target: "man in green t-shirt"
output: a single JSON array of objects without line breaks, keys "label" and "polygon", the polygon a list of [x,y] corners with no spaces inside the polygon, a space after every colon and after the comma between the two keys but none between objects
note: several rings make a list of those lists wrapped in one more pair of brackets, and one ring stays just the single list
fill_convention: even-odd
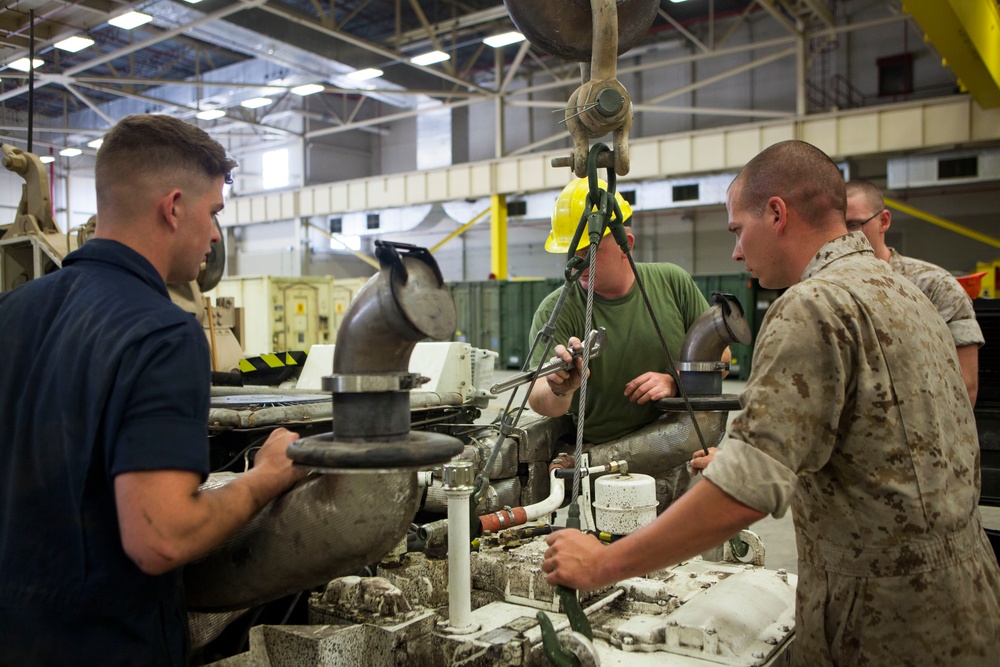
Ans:
[{"label": "man in green t-shirt", "polygon": [[[676,383],[668,371],[668,361],[626,256],[607,231],[598,248],[596,260],[592,328],[605,327],[609,342],[599,357],[590,360],[584,435],[586,442],[598,443],[616,439],[655,420],[660,414],[653,402],[676,394]],[[636,267],[674,361],[677,361],[686,331],[710,306],[688,273],[671,263],[638,263]],[[529,397],[529,406],[541,415],[556,417],[569,413],[578,414],[578,392],[581,382],[582,360],[578,359],[574,370],[552,374],[536,382]],[[589,188],[586,178],[569,183],[557,199],[552,216],[552,230],[545,245],[547,252],[566,253],[584,209]],[[568,347],[578,349],[585,334],[584,328],[589,272],[586,268],[566,299],[555,328],[554,340],[568,343],[556,345],[554,354],[567,362],[573,359]],[[534,314],[531,340],[550,318],[558,297],[559,289],[544,299]],[[630,249],[634,245],[629,204],[616,192],[616,198],[621,209]],[[578,255],[587,256],[588,240],[585,234],[578,246]],[[531,363],[537,365],[543,350],[537,349]],[[722,360],[729,360],[728,348]]]}]

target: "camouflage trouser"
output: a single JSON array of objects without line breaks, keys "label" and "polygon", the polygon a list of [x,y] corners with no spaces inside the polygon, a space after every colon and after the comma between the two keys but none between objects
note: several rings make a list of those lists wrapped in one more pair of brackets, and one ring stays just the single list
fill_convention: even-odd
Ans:
[{"label": "camouflage trouser", "polygon": [[982,540],[964,559],[927,572],[904,576],[863,578],[830,573],[800,559],[797,592],[797,615],[793,659],[795,665],[814,667],[826,665],[859,666],[923,667],[928,665],[982,667],[1000,665],[1000,572],[993,552],[984,534]]}]

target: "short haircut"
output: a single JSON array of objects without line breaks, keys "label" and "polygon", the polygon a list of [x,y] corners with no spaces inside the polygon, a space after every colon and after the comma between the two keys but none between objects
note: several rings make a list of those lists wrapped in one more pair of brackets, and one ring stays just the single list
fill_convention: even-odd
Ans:
[{"label": "short haircut", "polygon": [[881,212],[885,207],[883,192],[876,185],[871,182],[866,180],[857,179],[851,181],[846,184],[846,188],[848,197],[856,195],[861,196],[872,212]]},{"label": "short haircut", "polygon": [[222,176],[226,183],[232,183],[231,172],[238,164],[227,156],[225,148],[200,128],[168,116],[157,114],[140,114],[123,117],[106,135],[97,155],[95,165],[95,185],[99,204],[109,195],[115,185],[149,175],[161,178],[169,174],[178,179],[201,175],[210,180]]},{"label": "short haircut", "polygon": [[823,152],[811,144],[796,140],[789,140],[772,145],[757,155],[743,168],[730,187],[739,184],[740,205],[748,209],[752,215],[759,216],[764,214],[769,198],[776,196],[782,198],[788,207],[795,210],[806,219],[817,222],[825,218],[831,210],[837,210],[846,215],[846,190],[842,174],[836,164]]}]

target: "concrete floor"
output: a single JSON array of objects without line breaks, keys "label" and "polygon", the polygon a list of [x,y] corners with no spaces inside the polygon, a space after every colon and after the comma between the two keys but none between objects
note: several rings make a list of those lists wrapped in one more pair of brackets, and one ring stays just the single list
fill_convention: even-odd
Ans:
[{"label": "concrete floor", "polygon": [[[780,519],[767,517],[749,528],[760,537],[765,547],[765,566],[770,569],[783,569],[792,573],[797,573],[797,557],[793,524],[790,511]],[[488,423],[496,417],[499,411],[505,407],[510,393],[505,393],[492,401],[487,409],[483,410],[482,418],[478,421]],[[980,507],[985,528],[1000,530],[1000,507]],[[745,383],[740,381],[724,380],[723,385],[723,394],[739,394]],[[513,375],[516,371],[496,370],[494,374],[494,381],[499,381]],[[519,405],[524,393],[524,387],[518,393],[515,406]],[[738,412],[732,412],[729,417],[730,422]]]}]

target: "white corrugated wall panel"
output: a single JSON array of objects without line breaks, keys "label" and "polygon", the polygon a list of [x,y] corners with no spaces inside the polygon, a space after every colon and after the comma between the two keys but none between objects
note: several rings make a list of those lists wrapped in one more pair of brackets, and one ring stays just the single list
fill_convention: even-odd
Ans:
[{"label": "white corrugated wall panel", "polygon": [[427,199],[432,202],[445,200],[449,199],[448,192],[448,169],[437,170],[426,172],[427,186]]},{"label": "white corrugated wall panel", "polygon": [[795,127],[793,123],[792,122],[765,126],[761,128],[761,141],[762,149],[783,141],[795,139]]},{"label": "white corrugated wall panel", "polygon": [[664,139],[657,142],[659,146],[660,163],[663,175],[673,175],[687,173],[693,170],[692,149],[692,142],[690,137],[683,137],[679,138]]},{"label": "white corrugated wall panel", "polygon": [[799,139],[812,144],[829,155],[838,155],[838,131],[839,127],[837,118],[824,118],[815,120],[809,120],[802,122],[800,128]]},{"label": "white corrugated wall panel", "polygon": [[725,132],[695,135],[692,139],[692,165],[694,171],[699,172],[723,169],[727,166],[725,162]]},{"label": "white corrugated wall panel", "polygon": [[660,154],[657,142],[646,142],[644,143],[634,144],[630,145],[630,154],[631,170],[627,177],[638,179],[662,177],[663,172],[660,166]]},{"label": "white corrugated wall panel", "polygon": [[879,123],[879,147],[885,151],[896,151],[911,148],[915,140],[919,141],[924,138],[924,115],[921,107],[882,112],[878,115]]},{"label": "white corrugated wall panel", "polygon": [[408,203],[407,194],[406,179],[405,175],[392,175],[384,178],[383,195],[387,206],[400,206]]},{"label": "white corrugated wall panel", "polygon": [[746,130],[734,131],[726,133],[725,150],[725,165],[738,168],[745,164],[762,150],[761,141],[761,134],[759,128],[751,128]]},{"label": "white corrugated wall panel", "polygon": [[879,142],[878,127],[878,116],[874,113],[846,116],[838,120],[837,134],[838,142],[837,148],[827,154],[839,157],[867,154],[878,151]]},{"label": "white corrugated wall panel", "polygon": [[360,181],[351,181],[347,183],[347,199],[346,197],[347,210],[353,211],[374,209],[370,204],[368,197],[368,180],[362,180]]},{"label": "white corrugated wall panel", "polygon": [[447,170],[448,188],[448,199],[462,199],[469,198],[472,192],[471,181],[472,169],[467,165],[458,165]]},{"label": "white corrugated wall panel", "polygon": [[1000,109],[983,110],[977,104],[973,104],[971,100],[967,103],[971,107],[972,133],[971,139],[974,141],[993,140],[1000,138]]},{"label": "white corrugated wall panel", "polygon": [[420,173],[412,173],[405,176],[405,183],[406,199],[408,202],[427,201],[427,185],[425,176]]},{"label": "white corrugated wall panel", "polygon": [[924,114],[923,133],[923,142],[928,145],[935,144],[951,144],[969,141],[971,133],[971,121],[968,102],[960,102],[953,104],[944,104],[934,107],[927,107]]},{"label": "white corrugated wall panel", "polygon": [[495,173],[496,175],[495,185],[498,192],[517,192],[521,191],[520,184],[518,178],[518,165],[516,161],[512,159],[502,161],[496,165]]}]

